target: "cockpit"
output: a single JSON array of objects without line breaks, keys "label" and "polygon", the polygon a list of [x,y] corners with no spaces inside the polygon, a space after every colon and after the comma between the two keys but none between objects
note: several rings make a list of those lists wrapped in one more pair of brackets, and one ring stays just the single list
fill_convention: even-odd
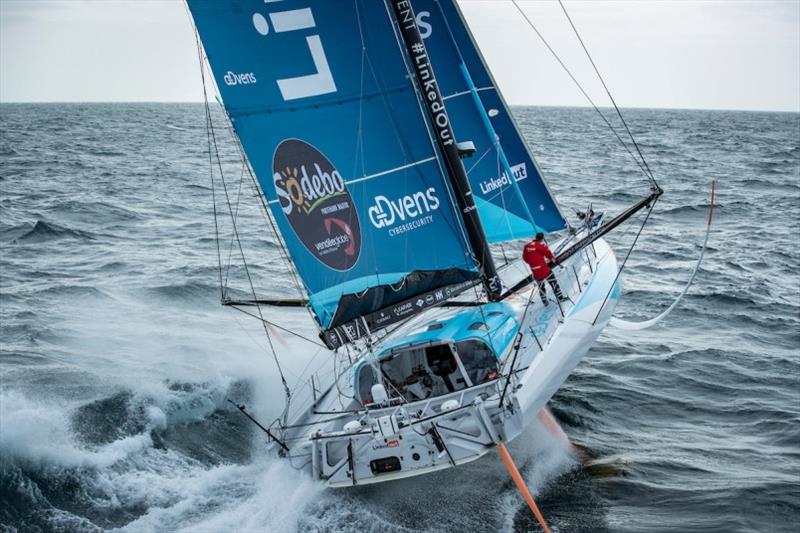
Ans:
[{"label": "cockpit", "polygon": [[373,404],[372,386],[382,382],[390,401],[404,402],[414,402],[454,392],[492,380],[498,376],[498,364],[496,356],[490,347],[481,340],[468,339],[463,341],[436,344],[429,342],[419,345],[394,349],[387,354],[380,355],[377,362],[366,361],[356,369],[355,386],[357,399],[364,405]]}]

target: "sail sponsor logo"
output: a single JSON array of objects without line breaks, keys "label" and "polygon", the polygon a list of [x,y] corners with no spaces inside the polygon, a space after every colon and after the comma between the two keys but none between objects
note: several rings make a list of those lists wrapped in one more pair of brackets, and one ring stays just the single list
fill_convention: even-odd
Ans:
[{"label": "sail sponsor logo", "polygon": [[[293,9],[283,9],[265,14],[258,11],[252,14],[252,26],[258,34],[268,39],[273,39],[271,35],[293,32],[293,38],[280,41],[280,54],[297,54],[298,59],[310,55],[314,68],[299,76],[276,80],[282,99],[286,101],[317,96],[336,92],[337,88],[327,58],[320,35],[316,34],[307,35],[308,31],[316,29],[316,21],[310,6]],[[264,0],[264,3],[272,3],[279,0]]]},{"label": "sail sponsor logo", "polygon": [[[511,182],[508,178],[507,173],[504,172],[500,177],[486,180],[479,183],[479,187],[481,194],[486,195],[503,189],[511,184]],[[521,163],[511,167],[511,170],[516,182],[520,181],[527,178],[527,168],[526,163]]]},{"label": "sail sponsor logo", "polygon": [[368,214],[370,221],[376,228],[389,228],[388,233],[393,237],[416,229],[432,222],[434,217],[431,213],[439,209],[440,203],[434,187],[430,187],[426,190],[403,196],[394,200],[382,195],[375,196],[373,205],[369,207]]},{"label": "sail sponsor logo", "polygon": [[252,84],[256,84],[257,80],[253,72],[236,74],[232,71],[228,71],[223,77],[224,83],[228,86],[247,85]]},{"label": "sail sponsor logo", "polygon": [[311,254],[322,263],[335,270],[344,271],[352,268],[360,256],[361,246],[361,233],[359,219],[351,196],[341,175],[333,165],[317,148],[299,139],[286,139],[279,144],[273,156],[273,185],[282,211],[295,234]]}]

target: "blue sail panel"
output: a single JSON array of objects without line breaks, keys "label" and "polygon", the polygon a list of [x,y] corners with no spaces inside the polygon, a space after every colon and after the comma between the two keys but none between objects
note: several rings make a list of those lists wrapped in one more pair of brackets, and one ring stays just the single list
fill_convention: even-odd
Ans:
[{"label": "blue sail panel", "polygon": [[280,1],[246,0],[222,2],[215,0],[187,0],[226,109],[273,214],[321,326],[328,328],[434,288],[476,279],[478,273],[411,82],[387,12],[383,2]]},{"label": "blue sail panel", "polygon": [[488,239],[492,242],[501,242],[530,236],[537,231],[551,232],[566,228],[566,222],[533,157],[530,153],[500,92],[472,37],[455,0],[416,0],[414,4],[418,21],[440,84],[458,142],[471,141],[475,144],[476,153],[464,161],[476,199],[480,199],[479,211]]}]

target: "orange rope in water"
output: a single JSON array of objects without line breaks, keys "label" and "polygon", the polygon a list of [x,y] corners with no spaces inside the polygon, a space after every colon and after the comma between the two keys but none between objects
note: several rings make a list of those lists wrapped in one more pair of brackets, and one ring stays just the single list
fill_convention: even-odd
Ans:
[{"label": "orange rope in water", "polygon": [[504,464],[518,489],[532,511],[545,533],[550,533],[550,530],[544,518],[538,508],[526,484],[504,444],[500,442],[497,446],[498,451],[502,459]]}]

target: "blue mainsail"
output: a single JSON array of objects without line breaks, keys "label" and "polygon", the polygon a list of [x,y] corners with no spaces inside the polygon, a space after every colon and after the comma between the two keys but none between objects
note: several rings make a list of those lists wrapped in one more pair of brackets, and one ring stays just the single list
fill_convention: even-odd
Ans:
[{"label": "blue mainsail", "polygon": [[226,109],[251,164],[308,293],[310,304],[322,328],[331,328],[352,319],[437,288],[473,280],[478,273],[435,148],[431,140],[384,2],[369,1],[289,0],[187,0]]},{"label": "blue mainsail", "polygon": [[[469,31],[455,0],[414,0],[417,19],[433,64],[458,141],[473,141],[476,151],[472,157],[464,160],[486,235],[490,242],[501,242],[531,236],[539,229],[547,233],[566,228],[566,223],[519,131],[509,110]],[[513,181],[508,177],[509,171],[514,177]],[[499,139],[499,149],[494,140]]]}]

